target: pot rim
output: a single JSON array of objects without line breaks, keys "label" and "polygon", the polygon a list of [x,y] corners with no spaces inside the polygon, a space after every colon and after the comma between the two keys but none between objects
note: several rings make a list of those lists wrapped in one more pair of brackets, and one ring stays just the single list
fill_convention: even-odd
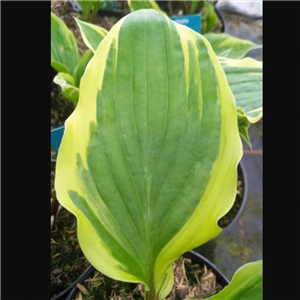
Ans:
[{"label": "pot rim", "polygon": [[[53,300],[65,300],[72,299],[69,297],[72,297],[74,293],[77,289],[76,285],[81,282],[88,278],[92,273],[96,269],[91,265],[89,265],[77,279],[70,285],[57,295],[50,299]],[[66,293],[70,292],[69,293],[69,294]]]},{"label": "pot rim", "polygon": [[197,263],[201,266],[205,265],[210,269],[211,269],[216,276],[217,282],[224,287],[228,285],[230,281],[229,280],[212,262],[205,257],[199,253],[193,250],[191,250],[187,252],[182,255],[185,256],[193,260],[194,259],[195,260],[196,258]]},{"label": "pot rim", "polygon": [[100,9],[97,11],[97,15],[100,16],[107,16],[111,17],[122,18],[126,16],[128,14],[121,10],[110,10],[104,9]]}]

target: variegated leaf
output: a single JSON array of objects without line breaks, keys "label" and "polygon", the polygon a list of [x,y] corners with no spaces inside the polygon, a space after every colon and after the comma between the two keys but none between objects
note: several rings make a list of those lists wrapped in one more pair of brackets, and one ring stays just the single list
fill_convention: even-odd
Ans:
[{"label": "variegated leaf", "polygon": [[233,36],[226,33],[209,33],[204,35],[210,43],[215,53],[219,56],[226,57],[234,59],[239,59],[243,57],[251,50],[261,48],[262,46],[254,43],[248,40],[241,39]]},{"label": "variegated leaf", "polygon": [[80,29],[80,30],[83,40],[88,48],[94,52],[96,51],[98,46],[103,39],[107,34],[107,30],[99,26],[90,23],[84,22],[76,18],[75,19]]},{"label": "variegated leaf", "polygon": [[80,57],[78,53],[78,50],[75,38],[72,32],[68,28],[62,20],[58,18],[55,14],[51,12],[51,66],[58,72],[62,72],[72,74],[75,68]]},{"label": "variegated leaf", "polygon": [[228,286],[227,286],[220,292],[218,294],[211,297],[207,298],[207,300],[263,300],[262,289],[262,276],[263,268],[262,260],[255,261],[257,262],[248,263],[237,270],[237,271],[234,275],[232,280]]},{"label": "variegated leaf", "polygon": [[224,70],[230,87],[235,97],[236,105],[237,108],[243,108],[245,115],[250,123],[255,123],[259,121],[262,117],[263,112],[262,103],[262,62],[260,62],[251,58],[245,58],[240,60],[227,58],[219,57],[219,60]]},{"label": "variegated leaf", "polygon": [[114,279],[145,284],[149,299],[163,299],[171,290],[173,283],[172,263],[185,252],[200,245],[217,236],[222,230],[216,223],[233,205],[236,193],[237,165],[243,152],[237,125],[237,115],[234,99],[219,61],[206,39],[186,27],[172,21],[163,14],[151,9],[142,9],[128,15],[116,24],[101,43],[86,69],[81,81],[79,103],[65,124],[65,133],[58,153],[55,186],[59,202],[77,216],[79,242],[85,255],[95,268]]},{"label": "variegated leaf", "polygon": [[54,77],[53,82],[60,86],[62,90],[62,95],[63,93],[64,97],[76,104],[78,101],[79,95],[79,91],[78,87],[75,86],[74,78],[70,75],[66,73],[60,72]]}]

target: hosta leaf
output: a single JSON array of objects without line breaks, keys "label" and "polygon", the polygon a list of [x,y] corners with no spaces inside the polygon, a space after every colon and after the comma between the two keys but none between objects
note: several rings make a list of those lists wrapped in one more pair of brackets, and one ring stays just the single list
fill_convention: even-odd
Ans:
[{"label": "hosta leaf", "polygon": [[157,1],[135,1],[127,0],[128,4],[131,11],[131,12],[142,9],[153,9],[155,10],[163,13],[165,14],[167,13],[162,10],[161,10],[159,6],[156,2]]},{"label": "hosta leaf", "polygon": [[238,269],[229,285],[227,286],[220,292],[218,294],[206,299],[207,300],[263,300],[262,293],[262,260],[260,260],[255,262],[249,263],[245,265]]},{"label": "hosta leaf", "polygon": [[231,59],[227,58],[219,57],[219,60],[224,70],[227,77],[228,82],[233,93],[234,94],[237,108],[242,108],[247,118],[250,123],[255,123],[259,121],[262,117],[262,62],[257,61],[251,58],[246,58],[239,60]]},{"label": "hosta leaf", "polygon": [[58,72],[63,72],[67,73],[72,74],[77,63],[80,57],[78,53],[78,50],[75,38],[73,34],[67,27],[63,21],[58,18],[55,14],[51,12],[51,66]]},{"label": "hosta leaf", "polygon": [[216,222],[232,207],[235,198],[237,174],[236,169],[242,154],[242,147],[237,125],[237,115],[234,100],[221,65],[206,39],[188,28],[172,21],[163,14],[149,8],[131,13],[116,24],[101,43],[86,69],[81,81],[79,103],[65,124],[65,131],[58,155],[55,185],[58,199],[62,205],[76,215],[78,222],[78,237],[83,252],[96,269],[115,279],[131,282],[143,282],[148,290],[155,290],[161,300],[171,290],[173,282],[172,263],[183,253],[217,236],[221,231]]},{"label": "hosta leaf", "polygon": [[237,110],[238,124],[239,132],[242,137],[246,142],[250,148],[251,150],[252,148],[252,147],[248,131],[250,124],[250,123],[245,114],[243,109],[242,108],[238,108]]},{"label": "hosta leaf", "polygon": [[203,7],[205,3],[205,1],[190,1],[186,3],[190,4],[189,5],[189,14],[195,14],[199,12],[200,12],[200,11]]},{"label": "hosta leaf", "polygon": [[263,47],[248,40],[241,39],[230,35],[225,33],[208,33],[204,35],[210,43],[215,53],[219,56],[237,59],[244,57],[250,50],[255,49]]},{"label": "hosta leaf", "polygon": [[64,97],[76,104],[78,102],[79,94],[79,90],[75,85],[74,78],[70,75],[69,74],[60,72],[54,77],[53,82],[60,86],[62,90]]},{"label": "hosta leaf", "polygon": [[201,13],[202,25],[201,23],[202,28],[202,32],[205,33],[214,28],[218,23],[218,17],[215,11],[214,7],[215,6],[207,1],[204,1],[204,6],[202,9],[200,15]]},{"label": "hosta leaf", "polygon": [[67,66],[64,65],[60,63],[53,61],[51,61],[51,66],[58,72],[68,73],[69,75],[70,71]]},{"label": "hosta leaf", "polygon": [[97,15],[97,11],[99,10],[101,5],[101,1],[97,0],[95,1],[76,1],[80,6],[82,11],[81,18],[86,21],[91,20]]},{"label": "hosta leaf", "polygon": [[99,26],[90,23],[84,22],[76,18],[75,19],[80,29],[83,40],[88,48],[94,52],[95,52],[98,46],[103,39],[107,34],[107,30]]},{"label": "hosta leaf", "polygon": [[73,75],[75,86],[78,87],[82,76],[83,76],[85,70],[88,63],[93,56],[94,54],[92,50],[88,49],[80,59],[74,71]]}]

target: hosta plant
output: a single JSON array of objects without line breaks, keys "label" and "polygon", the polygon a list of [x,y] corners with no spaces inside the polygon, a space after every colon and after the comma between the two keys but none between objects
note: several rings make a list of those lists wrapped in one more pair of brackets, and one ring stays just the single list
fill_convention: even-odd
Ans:
[{"label": "hosta plant", "polygon": [[65,131],[57,158],[55,185],[58,201],[77,217],[79,243],[86,257],[97,270],[114,279],[129,282],[142,282],[145,286],[145,300],[163,299],[171,290],[173,283],[172,263],[183,253],[200,245],[215,237],[222,231],[217,222],[232,206],[236,195],[237,165],[242,155],[242,148],[237,121],[237,111],[234,98],[219,60],[206,38],[182,25],[175,23],[162,13],[149,9],[133,12],[118,22],[101,42],[87,67],[81,80],[78,106],[65,123]]},{"label": "hosta plant", "polygon": [[[51,66],[58,72],[53,81],[61,87],[64,97],[76,104],[77,104],[79,96],[79,88],[80,80],[88,63],[93,56],[92,45],[81,57],[78,51],[76,40],[74,35],[62,20],[57,17],[54,13],[51,13]],[[89,39],[93,46],[93,40],[97,39],[97,46],[107,33],[107,32],[104,28],[75,19],[81,31],[84,32],[89,28]]]}]

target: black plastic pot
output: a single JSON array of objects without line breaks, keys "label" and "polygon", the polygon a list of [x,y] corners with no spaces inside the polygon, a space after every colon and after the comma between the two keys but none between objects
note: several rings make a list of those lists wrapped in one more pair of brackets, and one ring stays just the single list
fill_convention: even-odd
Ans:
[{"label": "black plastic pot", "polygon": [[[205,264],[208,269],[210,269],[216,276],[216,281],[223,287],[227,286],[229,283],[229,281],[223,273],[211,262],[203,256],[200,254],[196,252],[191,250],[191,251],[186,252],[183,256],[187,258],[192,259],[191,260],[193,264],[198,264],[202,268]],[[89,268],[88,266],[83,273],[67,288],[59,294],[51,299],[52,300],[70,300],[74,299],[78,291],[77,285],[78,283],[82,283],[88,278],[92,275],[95,270],[90,264]]]},{"label": "black plastic pot", "polygon": [[199,264],[200,267],[203,267],[204,265],[213,272],[216,276],[216,281],[223,287],[227,286],[229,283],[229,281],[227,277],[210,261],[206,258],[200,254],[192,250],[187,252],[184,255],[184,257],[191,259],[194,264]]},{"label": "black plastic pot", "polygon": [[100,11],[99,9],[97,13],[99,17],[100,16],[103,17],[107,16],[110,17],[114,17],[118,19],[120,19],[127,15],[128,14],[124,12],[119,10],[117,11],[108,10],[100,9]]},{"label": "black plastic pot", "polygon": [[76,294],[77,290],[76,284],[81,283],[90,276],[92,275],[92,274],[95,270],[93,266],[91,265],[89,265],[77,279],[68,287],[57,295],[54,297],[50,299],[53,300],[68,300],[72,299],[71,297]]},{"label": "black plastic pot", "polygon": [[243,164],[241,160],[238,166],[238,175],[241,179],[243,183],[243,192],[242,203],[240,208],[237,214],[233,220],[232,220],[231,224],[236,222],[244,208],[247,198],[248,190],[248,186],[247,175]]},{"label": "black plastic pot", "polygon": [[218,2],[217,0],[214,4],[214,8],[215,12],[220,20],[222,24],[221,31],[223,34],[225,31],[225,21],[223,17],[221,12],[220,12],[216,6],[217,1]]}]

